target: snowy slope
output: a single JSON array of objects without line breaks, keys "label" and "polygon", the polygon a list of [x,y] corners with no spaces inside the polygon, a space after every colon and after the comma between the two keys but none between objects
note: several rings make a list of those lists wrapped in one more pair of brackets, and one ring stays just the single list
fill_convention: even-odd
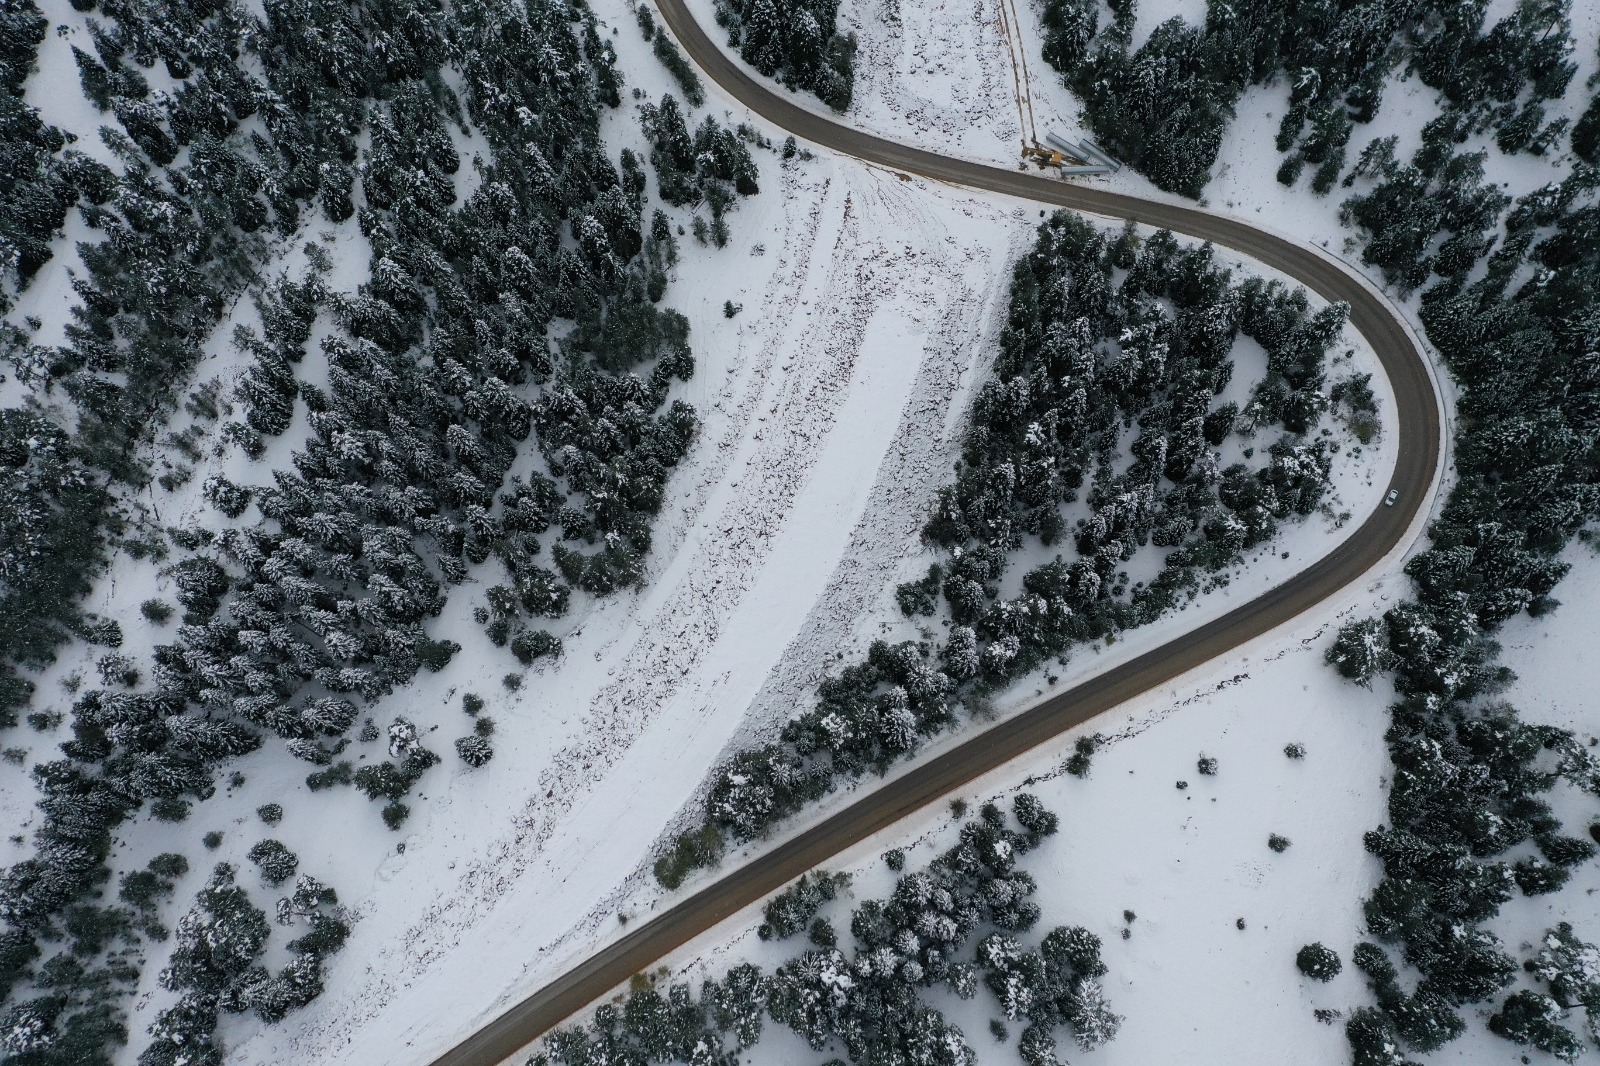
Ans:
[{"label": "snowy slope", "polygon": [[[305,870],[336,886],[361,919],[349,946],[333,960],[325,997],[275,1028],[230,1016],[221,1029],[233,1062],[407,1061],[448,1043],[618,930],[616,917],[654,906],[659,890],[639,872],[657,841],[691,803],[719,752],[772,728],[811,695],[827,654],[860,649],[876,635],[911,632],[890,601],[891,587],[927,566],[916,538],[932,488],[945,478],[964,408],[992,353],[1010,265],[1038,218],[1031,206],[951,191],[826,156],[785,168],[774,153],[757,152],[764,191],[730,216],[734,241],[715,254],[689,245],[666,301],[689,315],[698,373],[675,393],[696,406],[705,430],[671,483],[645,587],[580,612],[562,660],[509,694],[498,681],[516,663],[484,642],[470,615],[493,575],[458,591],[434,632],[466,646],[453,664],[365,711],[381,725],[398,713],[413,719],[440,754],[472,724],[459,710],[462,692],[482,694],[497,725],[495,761],[473,773],[451,757],[424,779],[402,834],[383,831],[375,806],[348,789],[311,796],[302,782],[307,768],[272,749],[238,761],[244,784],[222,790],[179,829],[194,870],[178,887],[173,910],[185,908],[212,860],[241,861],[250,844],[269,834],[287,841]],[[981,158],[1008,158],[1016,134],[959,49],[966,26],[984,42],[983,78],[1006,72],[994,29],[973,9],[906,7],[902,33],[873,61],[871,14],[846,12],[862,32],[861,124]],[[1224,592],[1124,641],[1079,655],[1065,679],[1099,670],[1266,588],[1330,546],[1338,525],[1319,517],[1247,563]],[[282,465],[304,426],[304,411],[260,464],[209,456],[186,487],[142,501],[166,522],[209,516],[198,489],[209,471],[249,484]],[[137,619],[137,603],[166,590],[152,565],[121,560],[93,595],[90,608],[125,621],[130,653],[171,637]],[[1104,800],[1126,814],[1103,838],[1064,834],[1083,893],[1095,864],[1077,859],[1173,819],[1154,785],[1146,809],[1132,793]],[[1113,760],[1173,758],[1186,767],[1199,737],[1153,728],[1106,751],[1089,783],[1060,780],[1062,790],[1108,788]],[[672,86],[619,1],[596,5],[613,26],[628,81],[653,99]],[[1337,462],[1337,509],[1361,515],[1381,494],[1391,456],[1383,440],[1355,462]],[[114,866],[125,870],[176,844],[172,827],[143,820],[125,831]],[[241,369],[227,334],[253,317],[247,299],[214,338],[198,378],[230,380]],[[333,233],[340,289],[361,282],[368,251],[352,224]],[[78,645],[42,679],[47,704],[71,702],[61,683],[77,672],[93,685],[92,653]],[[60,255],[27,297],[58,320],[72,257]],[[21,773],[0,774],[0,802],[23,834],[34,792]],[[148,968],[131,1019],[136,1054],[147,1021],[168,1001]],[[1377,765],[1358,730],[1325,740],[1346,766]],[[51,34],[42,85],[56,84],[67,45]],[[625,112],[608,120],[613,149],[638,140]],[[286,808],[284,824],[269,831],[252,812],[270,800]],[[1039,683],[1027,680],[999,703],[1002,712],[1032,700]],[[1106,921],[1135,904],[1104,888]],[[217,852],[201,852],[195,838],[213,828],[225,834]],[[1374,368],[1357,338],[1347,336],[1356,372]],[[1284,674],[1263,702],[1264,715],[1293,688]],[[76,105],[61,101],[46,118],[77,123]],[[1245,756],[1216,744],[1226,774]],[[1318,734],[1308,724],[1302,734],[1317,767]],[[272,268],[299,270],[298,245]],[[1048,113],[1063,123],[1072,103],[1063,96]],[[18,733],[43,758],[50,741]],[[737,318],[723,318],[723,300],[745,305]],[[730,106],[708,85],[715,114]],[[1315,836],[1288,827],[1298,846]],[[6,862],[26,852],[7,843]]]},{"label": "snowy slope", "polygon": [[[1360,931],[1359,902],[1378,878],[1378,864],[1361,848],[1360,833],[1383,820],[1385,696],[1342,684],[1320,661],[1335,621],[1376,611],[1405,590],[1404,578],[1377,579],[1354,600],[1159,699],[1122,710],[1115,726],[1095,725],[1115,738],[1084,783],[1058,773],[1070,743],[999,775],[991,787],[1008,792],[1022,777],[1055,775],[1033,788],[1064,817],[1067,829],[1036,863],[1047,922],[1084,922],[1107,939],[1111,999],[1130,1020],[1118,1042],[1084,1059],[1106,1062],[1148,1062],[1184,1047],[1186,1062],[1253,1061],[1262,1047],[1292,1047],[1315,1062],[1345,1062],[1349,1053],[1341,1030],[1316,1023],[1312,1007],[1346,1007],[1367,997],[1350,970],[1329,986],[1309,986],[1292,967],[1293,950],[1310,940],[1325,939],[1345,956]],[[1005,83],[1004,52],[981,6],[930,5],[913,11],[860,3],[843,15],[863,37],[862,74],[850,120],[878,132],[975,158],[1009,158],[1017,129]],[[1215,206],[1341,252],[1336,201],[1276,185],[1270,139],[1286,91],[1266,88],[1245,97],[1210,192]],[[891,613],[881,604],[871,616],[840,610],[807,622],[811,639],[789,675],[775,674],[756,704],[775,712],[814,682],[826,635],[853,619],[858,641],[880,634]],[[890,880],[875,856],[887,847],[919,842],[911,862],[924,861],[945,844],[947,817],[932,812],[863,846],[840,866],[857,870],[857,897],[881,894]],[[752,938],[753,917],[679,952],[681,968],[714,972],[745,958],[772,962],[779,954]],[[1412,137],[1433,111],[1414,84],[1392,87],[1380,122],[1358,131],[1355,146],[1392,131]],[[1527,664],[1507,631],[1513,667],[1545,677],[1566,673],[1571,691],[1560,725],[1594,729],[1569,702],[1592,678],[1560,667],[1572,645]],[[1508,945],[1529,939],[1555,920],[1548,902],[1518,900],[1502,920]],[[1543,163],[1502,159],[1494,172],[1514,195],[1548,180]],[[1500,1041],[1467,1039],[1453,1044],[1440,1061],[1510,1061],[1512,1048]],[[1014,1050],[991,1051],[981,1013],[949,1004],[986,1062],[1013,1062]],[[1579,637],[1589,627],[1569,609],[1534,626]],[[757,1051],[757,1062],[789,1061],[798,1049],[779,1033]],[[1217,779],[1198,778],[1193,762],[1201,752],[1220,758]],[[1556,904],[1582,910],[1586,885],[1575,884]],[[1114,182],[1144,196],[1154,193],[1140,178],[1123,173]],[[1288,761],[1281,750],[1290,739],[1307,745],[1304,762]],[[1264,846],[1273,831],[1295,841],[1283,856]],[[1590,602],[1581,570],[1562,587]],[[1060,117],[1072,107],[1064,89],[1048,91]],[[1127,941],[1120,940],[1123,908],[1138,912]],[[1511,698],[1531,708],[1526,682]],[[978,58],[957,54],[977,41]],[[919,568],[902,565],[900,580]]]}]

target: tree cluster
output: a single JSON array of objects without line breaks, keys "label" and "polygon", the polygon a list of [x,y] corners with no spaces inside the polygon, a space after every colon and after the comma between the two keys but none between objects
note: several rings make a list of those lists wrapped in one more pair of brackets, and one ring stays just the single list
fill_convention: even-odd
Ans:
[{"label": "tree cluster", "polygon": [[[46,37],[48,21],[33,0],[19,0],[0,11],[0,132],[0,172],[7,176],[0,188],[0,315],[12,308],[15,294],[25,288],[40,268],[54,256],[49,244],[80,195],[77,174],[85,165],[84,157],[66,147],[75,137],[44,122],[24,98],[24,85],[35,66],[38,46]],[[0,351],[16,339],[0,336]]]},{"label": "tree cluster", "polygon": [[1485,30],[1487,2],[1461,3],[1438,0],[1209,0],[1203,27],[1172,18],[1160,25],[1138,49],[1132,49],[1135,0],[1113,0],[1111,25],[1100,28],[1100,4],[1091,0],[1047,0],[1043,8],[1044,58],[1085,101],[1085,122],[1102,144],[1161,188],[1197,198],[1205,186],[1236,104],[1247,86],[1285,80],[1290,88],[1289,105],[1275,138],[1284,159],[1277,178],[1290,186],[1311,165],[1313,191],[1325,195],[1337,183],[1354,127],[1372,121],[1380,105],[1385,78],[1402,67],[1436,90],[1462,122],[1478,131],[1493,126],[1502,151],[1548,152],[1566,132],[1565,119],[1546,122],[1544,102],[1562,96],[1575,70],[1571,30],[1564,0],[1522,0],[1513,12]]},{"label": "tree cluster", "polygon": [[80,602],[88,592],[95,564],[102,558],[102,528],[109,500],[100,479],[85,465],[70,435],[50,418],[36,411],[8,408],[0,411],[0,612],[0,647],[5,650],[0,668],[0,727],[13,726],[34,692],[34,684],[16,669],[40,668],[54,659],[54,649],[73,633],[85,631]]},{"label": "tree cluster", "polygon": [[[1574,153],[1580,160],[1592,166],[1600,166],[1600,93],[1591,97],[1588,105],[1573,127],[1570,143]],[[1587,84],[1588,88],[1593,89],[1600,80],[1600,76],[1592,75]],[[1596,49],[1600,49],[1599,42]]]},{"label": "tree cluster", "polygon": [[729,42],[752,67],[765,76],[775,78],[787,89],[813,93],[825,104],[839,113],[848,109],[852,100],[856,42],[854,34],[840,34],[837,29],[838,0],[797,0],[786,4],[775,0],[718,0],[715,19],[729,34]]},{"label": "tree cluster", "polygon": [[1007,1018],[1027,1021],[1019,1051],[1026,1066],[1056,1063],[1056,1030],[1065,1029],[1080,1049],[1091,1049],[1114,1037],[1121,1020],[1106,1003],[1098,979],[1106,973],[1098,938],[1083,928],[1056,927],[1033,949],[1019,940],[1040,920],[1034,881],[1018,862],[1057,830],[1057,817],[1027,793],[1015,799],[1010,817],[992,803],[961,827],[958,843],[923,869],[900,876],[889,898],[861,902],[849,919],[853,951],[840,948],[825,918],[815,917],[843,888],[840,874],[805,879],[769,903],[762,936],[783,938],[810,921],[813,945],[767,974],[748,964],[704,985],[698,999],[686,985],[673,986],[665,996],[652,988],[637,989],[620,1009],[602,1005],[591,1026],[558,1031],[532,1061],[540,1066],[597,1066],[601,1063],[643,1061],[731,1064],[760,1038],[765,1017],[792,1030],[817,1052],[839,1045],[851,1064],[903,1063],[909,1066],[971,1066],[977,1060],[963,1033],[925,1000],[923,992],[942,987],[967,1000],[988,987]]},{"label": "tree cluster", "polygon": [[1517,1044],[1530,1045],[1567,1063],[1574,1062],[1586,1049],[1584,1042],[1563,1025],[1564,1009],[1551,997],[1532,990],[1521,990],[1509,996],[1500,1009],[1490,1017],[1488,1024],[1490,1031]]},{"label": "tree cluster", "polygon": [[641,4],[637,9],[637,19],[645,39],[651,42],[653,52],[673,77],[688,103],[693,106],[703,106],[705,102],[704,91],[697,72],[664,29],[658,29],[649,6]]},{"label": "tree cluster", "polygon": [[1501,216],[1510,200],[1484,178],[1485,152],[1456,154],[1451,146],[1461,135],[1447,115],[1430,122],[1424,129],[1423,144],[1410,163],[1402,166],[1394,157],[1395,137],[1380,138],[1367,146],[1345,180],[1347,187],[1359,179],[1368,179],[1371,188],[1348,198],[1341,206],[1341,223],[1363,233],[1362,261],[1379,269],[1388,283],[1406,295],[1423,285],[1431,275],[1447,278],[1463,278],[1492,246]]},{"label": "tree cluster", "polygon": [[[1546,932],[1540,951],[1532,961],[1534,977],[1548,987],[1548,994],[1538,994],[1556,1008],[1553,1013],[1541,1003],[1535,1017],[1564,1017],[1567,1012],[1581,1009],[1584,1013],[1584,1028],[1590,1040],[1600,1045],[1600,948],[1578,939],[1569,923],[1563,922]],[[1498,1028],[1491,1019],[1491,1029],[1505,1036],[1519,1029],[1530,1037],[1527,1042],[1553,1053],[1558,1053],[1553,1045],[1582,1046],[1581,1042],[1571,1041],[1558,1035],[1549,1027],[1540,1026],[1528,1033],[1527,1027],[1515,1025],[1516,1015],[1522,1012],[1512,1009],[1509,998]]]},{"label": "tree cluster", "polygon": [[820,870],[802,876],[796,883],[769,901],[764,907],[764,920],[756,932],[762,940],[785,939],[808,927],[821,909],[836,898],[848,886],[850,878],[845,874],[829,874],[825,871]]},{"label": "tree cluster", "polygon": [[1562,98],[1577,69],[1571,58],[1574,46],[1567,3],[1562,0],[1520,0],[1512,12],[1485,30],[1488,5],[1483,2],[1446,6],[1428,12],[1419,29],[1414,31],[1408,64],[1424,84],[1439,91],[1452,110],[1477,131],[1493,127],[1497,146],[1507,154],[1525,151],[1541,156],[1557,145],[1568,127],[1566,118],[1546,122],[1545,102]]},{"label": "tree cluster", "polygon": [[310,876],[300,876],[291,894],[277,902],[277,922],[286,926],[304,918],[309,932],[287,944],[292,959],[274,975],[261,962],[271,931],[266,915],[234,881],[235,869],[220,863],[178,925],[174,949],[159,978],[164,987],[179,994],[179,1001],[159,1014],[150,1028],[152,1039],[138,1059],[140,1066],[214,1066],[227,1060],[214,1035],[220,1013],[253,1012],[266,1022],[276,1022],[322,993],[324,960],[343,946],[349,926],[338,912],[336,894]]},{"label": "tree cluster", "polygon": [[[676,886],[692,867],[715,861],[724,834],[748,841],[832,789],[839,778],[884,770],[957,721],[963,700],[1003,686],[1080,644],[1149,622],[1198,594],[1202,581],[1320,505],[1333,455],[1328,438],[1314,433],[1329,405],[1326,352],[1344,322],[1342,305],[1313,313],[1304,293],[1251,278],[1239,284],[1213,261],[1210,247],[1185,247],[1164,231],[1141,243],[1130,229],[1114,240],[1063,211],[1041,226],[1036,246],[1014,269],[1009,316],[992,375],[974,403],[957,480],[941,489],[922,536],[948,557],[896,593],[907,615],[945,614],[951,629],[945,642],[873,643],[865,660],[822,682],[815,706],[784,725],[776,742],[738,753],[714,775],[704,825],[681,839],[656,867],[665,885]],[[1268,368],[1244,411],[1214,400],[1232,378],[1232,344],[1240,332],[1259,341],[1268,353]],[[1025,574],[1017,597],[1000,597],[1001,579],[1011,557],[1035,543],[1071,551]],[[1214,449],[1235,432],[1276,435],[1254,460],[1222,467]],[[1143,547],[1161,549],[1165,563],[1155,580],[1130,588],[1123,565]],[[1089,514],[1072,525],[1065,516],[1081,494]],[[1130,457],[1121,454],[1123,436],[1135,427]]]},{"label": "tree cluster", "polygon": [[640,116],[651,145],[650,161],[655,169],[662,201],[677,206],[698,206],[704,202],[711,216],[710,240],[721,248],[729,238],[724,214],[740,197],[759,193],[757,170],[746,146],[735,131],[722,126],[709,114],[692,136],[675,97],[667,93],[659,105],[644,105]]}]

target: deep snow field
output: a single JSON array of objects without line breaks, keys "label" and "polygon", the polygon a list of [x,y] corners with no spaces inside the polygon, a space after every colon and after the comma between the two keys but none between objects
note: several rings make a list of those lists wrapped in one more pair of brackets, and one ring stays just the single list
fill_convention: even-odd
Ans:
[{"label": "deep snow field", "polygon": [[[458,589],[432,634],[463,643],[455,661],[363,712],[381,725],[404,713],[440,753],[470,728],[460,695],[477,692],[498,724],[495,760],[474,772],[450,756],[424,778],[401,833],[384,831],[375,806],[349,788],[310,796],[303,766],[272,745],[235,763],[244,781],[201,805],[182,829],[194,870],[180,883],[170,910],[186,910],[212,861],[237,861],[266,832],[253,810],[270,801],[286,809],[279,835],[301,856],[301,869],[335,886],[358,920],[320,999],[275,1027],[230,1015],[219,1029],[232,1063],[425,1062],[622,930],[620,921],[668,901],[647,871],[655,846],[690,813],[719,754],[769,733],[808,701],[831,658],[916,632],[894,607],[893,586],[927,569],[918,534],[935,487],[947,478],[968,404],[994,352],[1012,262],[1030,242],[1039,211],[1028,204],[956,190],[821,153],[789,164],[758,150],[762,190],[729,216],[733,240],[720,252],[686,245],[666,302],[690,318],[697,373],[673,393],[697,408],[703,432],[670,482],[644,589],[585,604],[564,622],[565,657],[508,693],[499,680],[516,662],[483,640],[471,616],[494,574]],[[1321,660],[1335,627],[1404,593],[1399,560],[1281,632],[1085,728],[1109,738],[1085,781],[1060,772],[1071,736],[970,790],[970,801],[1028,786],[1062,816],[1062,833],[1030,859],[1046,924],[1085,924],[1106,941],[1107,996],[1127,1020],[1117,1040],[1082,1060],[1109,1063],[1260,1061],[1260,1048],[1290,1048],[1307,1064],[1347,1061],[1343,1029],[1316,1023],[1310,1010],[1365,1002],[1357,973],[1313,989],[1292,967],[1296,947],[1321,938],[1347,958],[1377,866],[1359,836],[1383,820],[1385,694],[1344,684]],[[1017,130],[1003,45],[987,4],[847,0],[840,20],[861,37],[853,124],[926,146],[1003,164],[1014,158]],[[1586,655],[1600,562],[1575,548],[1561,612],[1506,627],[1507,662],[1524,677],[1510,697],[1534,719],[1579,728],[1596,674]],[[1224,145],[1212,206],[1341,253],[1336,200],[1277,186],[1270,134],[1287,99],[1284,87],[1247,94]],[[1332,548],[1349,524],[1319,514],[1282,535],[1213,594],[1109,647],[1081,650],[1061,676],[1067,684],[1226,611]],[[878,854],[903,845],[915,866],[945,847],[952,821],[941,805],[860,847],[830,868],[856,870],[855,897],[878,895],[892,882]],[[260,463],[218,458],[175,493],[155,489],[141,502],[165,523],[208,515],[199,487],[210,471],[258,484],[286,460],[306,428],[304,407]],[[166,591],[154,565],[120,560],[86,606],[123,622],[133,655],[171,636],[138,618],[136,604]],[[1531,940],[1565,907],[1586,939],[1598,936],[1588,895],[1600,882],[1589,866],[1560,895],[1510,903],[1499,920],[1508,946]],[[1381,499],[1393,455],[1390,431],[1359,455],[1337,455],[1332,510],[1360,517]],[[621,0],[597,0],[631,87],[654,99],[673,87]],[[754,939],[751,911],[677,953],[674,969],[713,972],[773,949]],[[51,33],[29,96],[58,98],[46,120],[82,127],[67,39]],[[1022,4],[1039,126],[1077,135],[1076,104],[1039,59],[1033,11]],[[0,774],[0,808],[14,827],[0,863],[23,857],[35,793],[23,773]],[[334,253],[336,286],[364,281],[369,248],[353,225],[313,228]],[[1393,86],[1378,121],[1351,142],[1418,128],[1430,113],[1413,86]],[[1015,1049],[988,1038],[982,1000],[941,1003],[986,1062],[1015,1062]],[[125,827],[115,866],[126,870],[173,846],[170,827],[144,819]],[[130,1061],[169,995],[155,983],[159,963],[148,966],[130,1018]],[[226,337],[255,314],[242,300],[199,375],[229,384],[243,366]],[[1512,1045],[1468,1034],[1434,1061],[1514,1062]],[[73,645],[39,683],[59,700],[71,675],[93,676],[92,649]],[[71,255],[57,255],[27,297],[40,308],[65,300]],[[816,1057],[772,1025],[753,1061],[772,1064]],[[1376,370],[1371,352],[1347,329],[1334,376]],[[612,151],[640,143],[630,102],[608,121]],[[783,140],[707,83],[709,110]],[[1028,704],[1044,686],[1028,678],[995,702],[1001,715]],[[1138,32],[1199,6],[1144,2]],[[1236,391],[1255,380],[1250,341],[1240,340]],[[1515,194],[1544,181],[1524,166],[1501,175]],[[1106,185],[1162,198],[1126,169]],[[216,852],[199,851],[197,836],[213,828],[225,834]],[[1201,752],[1220,760],[1216,778],[1195,774]],[[16,734],[40,759],[54,738]],[[1295,842],[1280,856],[1265,846],[1274,831]],[[299,241],[274,269],[300,270]],[[1386,427],[1394,405],[1374,376]],[[1282,755],[1291,740],[1307,746],[1302,762]],[[82,24],[63,4],[53,21]],[[851,798],[842,790],[810,818]],[[1121,940],[1125,908],[1139,915]]]}]

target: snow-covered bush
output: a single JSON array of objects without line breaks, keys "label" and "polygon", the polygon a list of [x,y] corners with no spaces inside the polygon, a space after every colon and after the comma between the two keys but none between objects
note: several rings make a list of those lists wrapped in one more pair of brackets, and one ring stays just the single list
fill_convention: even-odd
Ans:
[{"label": "snow-covered bush", "polygon": [[278,840],[266,839],[252,845],[246,856],[257,865],[263,879],[270,885],[276,886],[294,876],[298,865],[298,857]]},{"label": "snow-covered bush", "polygon": [[1296,954],[1296,964],[1302,973],[1315,980],[1325,982],[1330,981],[1342,971],[1342,962],[1335,951],[1318,942],[1303,946]]},{"label": "snow-covered bush", "polygon": [[254,495],[254,490],[235,484],[221,475],[214,475],[207,478],[203,486],[204,495],[216,508],[229,518],[239,518],[252,502]]},{"label": "snow-covered bush", "polygon": [[1519,1045],[1530,1045],[1550,1054],[1564,1062],[1574,1062],[1585,1049],[1583,1042],[1561,1024],[1564,1012],[1559,1004],[1549,996],[1532,990],[1523,990],[1512,994],[1490,1019],[1488,1025],[1490,1031]]},{"label": "snow-covered bush", "polygon": [[799,880],[764,905],[764,920],[756,931],[762,940],[785,939],[805,928],[825,905],[834,900],[849,883],[848,874],[831,874],[821,870],[802,876]]},{"label": "snow-covered bush", "polygon": [[459,758],[470,767],[477,768],[486,764],[493,757],[493,747],[487,737],[475,733],[457,739],[454,743]]}]

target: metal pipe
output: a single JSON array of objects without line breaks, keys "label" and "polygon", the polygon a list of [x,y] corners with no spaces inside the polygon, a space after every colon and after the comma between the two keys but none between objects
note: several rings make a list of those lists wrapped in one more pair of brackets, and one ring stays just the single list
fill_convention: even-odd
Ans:
[{"label": "metal pipe", "polygon": [[1060,137],[1052,132],[1047,132],[1044,137],[1045,141],[1054,147],[1075,157],[1081,159],[1085,158],[1085,153],[1079,146],[1072,142]]},{"label": "metal pipe", "polygon": [[1107,155],[1089,139],[1085,138],[1082,143],[1083,151],[1091,158],[1109,167],[1115,171],[1120,171],[1121,165]]}]

